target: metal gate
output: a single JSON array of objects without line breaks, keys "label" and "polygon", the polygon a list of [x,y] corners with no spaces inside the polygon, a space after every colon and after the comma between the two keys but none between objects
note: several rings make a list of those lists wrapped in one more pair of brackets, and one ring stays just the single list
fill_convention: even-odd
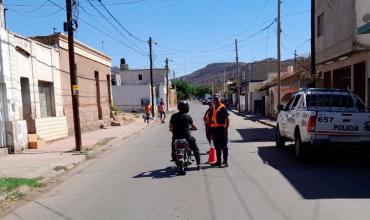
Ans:
[{"label": "metal gate", "polygon": [[1,84],[0,82],[0,148],[2,148],[6,147],[6,142],[5,125],[5,110],[4,106],[5,98],[5,89],[4,84]]}]

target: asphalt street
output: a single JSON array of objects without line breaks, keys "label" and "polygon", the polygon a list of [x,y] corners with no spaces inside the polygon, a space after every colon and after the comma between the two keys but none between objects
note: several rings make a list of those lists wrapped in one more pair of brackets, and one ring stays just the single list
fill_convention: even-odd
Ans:
[{"label": "asphalt street", "polygon": [[[274,148],[274,129],[254,121],[252,117],[247,118],[231,113],[231,127],[229,133],[229,141],[230,155],[228,168],[212,168],[205,164],[199,172],[191,168],[185,176],[177,176],[174,164],[170,162],[170,145],[171,135],[168,130],[168,123],[157,125],[127,142],[116,147],[106,155],[97,159],[87,167],[49,192],[17,209],[4,219],[25,219],[29,220],[52,219],[126,219],[141,220],[156,219],[160,220],[179,219],[213,220],[282,219],[301,220],[356,219],[370,219],[370,169],[367,161],[351,154],[337,155],[326,153],[325,159],[310,163],[296,162],[292,149],[280,150]],[[206,161],[208,157],[205,153],[208,149],[201,118],[206,107],[192,102],[191,113],[200,130],[193,132],[203,155],[202,162]]]}]

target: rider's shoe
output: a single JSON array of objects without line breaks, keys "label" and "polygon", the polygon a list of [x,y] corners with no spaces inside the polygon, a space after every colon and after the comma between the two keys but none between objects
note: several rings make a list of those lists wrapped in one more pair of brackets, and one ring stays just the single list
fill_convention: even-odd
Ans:
[{"label": "rider's shoe", "polygon": [[200,168],[200,165],[197,165],[197,169],[199,172]]}]

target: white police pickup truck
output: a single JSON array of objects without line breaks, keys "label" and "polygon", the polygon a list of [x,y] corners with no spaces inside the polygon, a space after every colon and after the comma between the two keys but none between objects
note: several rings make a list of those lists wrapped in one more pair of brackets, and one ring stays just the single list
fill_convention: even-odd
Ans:
[{"label": "white police pickup truck", "polygon": [[367,146],[370,150],[370,115],[361,99],[356,95],[346,90],[330,89],[308,89],[297,92],[285,107],[281,106],[278,107],[280,111],[277,121],[276,136],[276,146],[280,148],[284,147],[286,141],[295,141],[295,153],[298,160],[307,159],[307,154],[312,147],[317,146]]}]

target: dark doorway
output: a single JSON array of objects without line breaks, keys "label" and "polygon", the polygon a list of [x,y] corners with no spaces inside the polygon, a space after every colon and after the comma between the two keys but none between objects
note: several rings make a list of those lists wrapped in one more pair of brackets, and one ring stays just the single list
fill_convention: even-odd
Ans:
[{"label": "dark doorway", "polygon": [[331,76],[331,72],[325,72],[324,75],[324,88],[331,88],[331,79],[332,81]]},{"label": "dark doorway", "polygon": [[354,93],[358,95],[359,95],[362,100],[365,100],[365,92],[366,68],[366,64],[367,63],[363,62],[354,65]]},{"label": "dark doorway", "polygon": [[254,114],[262,114],[262,107],[263,101],[261,100],[254,100]]},{"label": "dark doorway", "polygon": [[112,106],[112,101],[111,86],[111,76],[109,75],[107,75],[107,82],[108,96],[108,101],[110,106]]},{"label": "dark doorway", "polygon": [[26,119],[32,118],[31,114],[32,114],[31,106],[30,91],[29,79],[21,77],[20,79],[21,85],[22,104],[23,114],[23,119],[28,120]]},{"label": "dark doorway", "polygon": [[29,79],[27,78],[22,77],[20,78],[21,88],[22,105],[23,115],[23,119],[26,120],[28,131],[30,133],[34,133],[35,131],[35,130],[32,125],[32,116],[31,101],[30,90]]},{"label": "dark doorway", "polygon": [[348,66],[343,68],[335,70],[334,69],[333,76],[333,87],[339,89],[350,89],[351,87],[351,66]]},{"label": "dark doorway", "polygon": [[101,104],[100,93],[100,85],[99,76],[99,72],[95,71],[95,75],[96,87],[96,97],[97,101],[98,115],[99,120],[102,120],[103,119],[102,112]]}]

